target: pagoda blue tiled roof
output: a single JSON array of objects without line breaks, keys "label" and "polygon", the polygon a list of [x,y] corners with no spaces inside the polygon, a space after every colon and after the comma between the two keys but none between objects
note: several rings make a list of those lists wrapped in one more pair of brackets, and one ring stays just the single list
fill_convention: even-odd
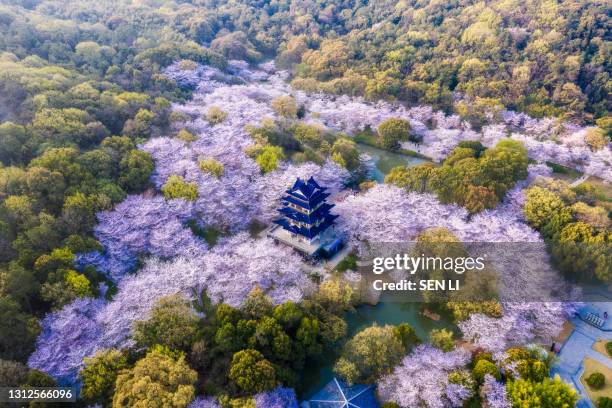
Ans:
[{"label": "pagoda blue tiled roof", "polygon": [[311,176],[306,182],[298,178],[292,187],[286,191],[286,195],[281,198],[283,206],[277,210],[283,217],[273,221],[288,231],[312,239],[332,225],[337,217],[329,212],[335,206],[324,201],[330,194],[326,192],[327,188],[320,186]]}]

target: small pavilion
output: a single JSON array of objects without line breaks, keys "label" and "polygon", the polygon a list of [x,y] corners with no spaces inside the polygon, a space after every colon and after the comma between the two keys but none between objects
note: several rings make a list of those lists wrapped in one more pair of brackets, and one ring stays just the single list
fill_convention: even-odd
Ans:
[{"label": "small pavilion", "polygon": [[302,403],[300,408],[379,408],[380,406],[376,398],[374,391],[375,389],[373,385],[369,385],[357,384],[350,386],[346,383],[335,378],[309,400]]}]

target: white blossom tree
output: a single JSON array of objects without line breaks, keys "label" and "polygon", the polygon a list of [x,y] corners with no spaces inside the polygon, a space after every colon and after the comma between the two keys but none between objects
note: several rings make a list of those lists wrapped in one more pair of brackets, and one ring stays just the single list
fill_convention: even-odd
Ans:
[{"label": "white blossom tree", "polygon": [[447,375],[452,371],[466,365],[470,359],[469,353],[462,349],[458,349],[448,352],[444,352],[429,345],[420,345],[415,348],[412,353],[405,357],[392,373],[382,378],[379,383],[378,390],[383,400],[394,402],[405,408],[421,406],[429,408],[460,407],[471,397],[472,392],[462,385],[450,383]]}]

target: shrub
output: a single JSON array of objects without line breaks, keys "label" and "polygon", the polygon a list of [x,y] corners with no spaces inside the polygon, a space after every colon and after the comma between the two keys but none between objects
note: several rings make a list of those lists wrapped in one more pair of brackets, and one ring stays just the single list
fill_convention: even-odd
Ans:
[{"label": "shrub", "polygon": [[221,123],[227,118],[228,114],[228,113],[216,106],[212,106],[208,111],[206,114],[206,119],[211,125],[215,125]]},{"label": "shrub", "polygon": [[453,338],[453,334],[451,331],[444,329],[435,329],[430,332],[430,339],[432,344],[436,347],[446,352],[452,351],[454,344]]},{"label": "shrub", "polygon": [[475,367],[478,362],[482,360],[485,360],[490,362],[493,363],[493,358],[491,353],[487,352],[479,352],[479,353],[475,355],[472,362],[472,366]]},{"label": "shrub", "polygon": [[176,138],[177,138],[187,143],[190,143],[198,139],[197,138],[197,137],[187,130],[183,129],[177,133]]},{"label": "shrub", "polygon": [[612,356],[612,341],[608,341],[605,346],[606,348],[606,350],[609,356]]},{"label": "shrub", "polygon": [[207,158],[205,159],[201,159],[198,163],[201,170],[206,173],[212,175],[217,178],[221,178],[224,174],[225,169],[223,163],[220,162],[212,158]]},{"label": "shrub", "polygon": [[379,142],[382,147],[388,149],[398,149],[400,142],[409,140],[411,127],[409,122],[405,120],[392,118],[387,120],[380,124],[378,128]]},{"label": "shrub", "polygon": [[255,160],[260,167],[263,173],[267,173],[273,171],[278,167],[279,163],[284,157],[283,151],[280,147],[274,146],[265,146],[256,158]]},{"label": "shrub", "polygon": [[575,407],[579,396],[578,392],[571,385],[563,382],[557,374],[554,378],[546,378],[540,382],[536,382],[523,379],[519,379],[515,381],[509,381],[506,386],[508,398],[513,407],[540,407],[544,408],[563,407]]},{"label": "shrub", "polygon": [[600,408],[612,408],[612,398],[608,397],[600,397],[597,401],[597,407]]},{"label": "shrub", "polygon": [[186,183],[182,176],[175,175],[171,175],[161,189],[166,199],[175,199],[182,198],[190,201],[194,201],[198,197],[197,184],[195,183]]},{"label": "shrub", "polygon": [[474,377],[478,383],[483,383],[486,374],[489,374],[499,381],[501,377],[498,368],[492,362],[482,359],[476,364],[474,368],[472,373]]},{"label": "shrub", "polygon": [[276,113],[280,116],[287,118],[295,118],[298,112],[298,108],[296,102],[294,98],[288,95],[284,95],[276,98],[272,101],[272,107]]},{"label": "shrub", "polygon": [[602,373],[598,372],[593,372],[586,380],[586,381],[589,386],[594,389],[600,389],[604,387],[605,383],[605,377]]}]

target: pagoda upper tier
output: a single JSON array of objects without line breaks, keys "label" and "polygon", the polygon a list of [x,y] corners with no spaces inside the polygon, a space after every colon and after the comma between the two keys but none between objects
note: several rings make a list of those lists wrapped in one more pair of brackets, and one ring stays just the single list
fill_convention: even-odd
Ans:
[{"label": "pagoda upper tier", "polygon": [[324,201],[330,194],[326,192],[327,188],[320,186],[312,176],[306,182],[298,178],[290,189],[286,190],[286,194],[282,198],[282,202],[283,206],[278,210],[283,217],[273,221],[292,234],[300,235],[311,241],[315,240],[318,236],[334,223],[334,221],[338,216],[330,213],[330,210],[335,206]]}]

